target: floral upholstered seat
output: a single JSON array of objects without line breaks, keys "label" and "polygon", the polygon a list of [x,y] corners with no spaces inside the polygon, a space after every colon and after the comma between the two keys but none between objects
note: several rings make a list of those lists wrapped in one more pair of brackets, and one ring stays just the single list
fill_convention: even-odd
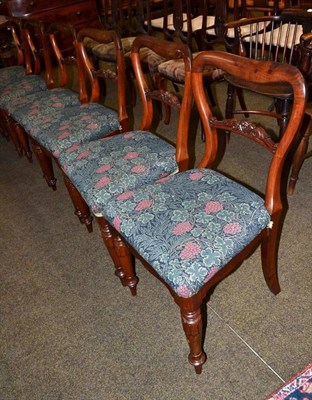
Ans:
[{"label": "floral upholstered seat", "polygon": [[49,115],[45,114],[39,114],[37,119],[33,121],[31,129],[28,133],[35,139],[37,143],[41,145],[57,158],[61,151],[83,143],[99,139],[114,131],[119,131],[121,128],[118,118],[118,113],[97,103],[87,103],[82,105],[70,107]]},{"label": "floral upholstered seat", "polygon": [[264,205],[263,199],[251,191],[215,171],[207,169],[197,169],[176,174],[160,180],[155,185],[148,185],[137,190],[127,190],[114,196],[101,210],[104,216],[114,227],[155,270],[180,297],[191,297],[219,270],[254,239],[268,224],[270,220],[270,216]]},{"label": "floral upholstered seat", "polygon": [[49,90],[34,93],[20,97],[12,97],[11,102],[3,102],[3,106],[18,123],[23,126],[26,131],[29,132],[38,119],[42,120],[43,116],[52,117],[60,110],[66,107],[79,106],[80,102],[77,93],[74,92],[68,89],[60,88]]},{"label": "floral upholstered seat", "polygon": [[45,82],[40,76],[36,75],[31,75],[26,77],[24,74],[24,78],[19,80],[18,78],[11,82],[6,83],[5,87],[2,88],[0,94],[0,108],[7,110],[9,105],[14,102],[14,98],[20,99],[29,94],[48,90]]},{"label": "floral upholstered seat", "polygon": [[22,66],[18,65],[18,66],[5,67],[5,68],[0,69],[0,93],[8,86],[17,82],[19,82],[24,79],[28,77],[25,72],[25,68]]},{"label": "floral upholstered seat", "polygon": [[175,147],[154,135],[144,131],[132,131],[82,145],[76,144],[59,154],[58,160],[64,171],[83,197],[93,212],[99,213],[107,204],[113,196],[129,191],[134,190],[140,186],[153,182],[162,177],[167,176],[177,171],[178,167],[175,158]]}]

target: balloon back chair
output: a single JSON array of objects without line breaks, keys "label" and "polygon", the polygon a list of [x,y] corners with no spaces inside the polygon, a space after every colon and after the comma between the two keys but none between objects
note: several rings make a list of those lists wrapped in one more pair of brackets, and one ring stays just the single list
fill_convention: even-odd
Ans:
[{"label": "balloon back chair", "polygon": [[6,137],[11,139],[20,157],[25,153],[30,159],[30,154],[25,151],[23,144],[19,139],[15,128],[14,127],[14,122],[10,117],[3,103],[10,102],[10,98],[15,92],[22,96],[28,93],[44,90],[47,88],[41,75],[44,70],[43,65],[37,53],[32,56],[27,41],[28,40],[27,29],[25,29],[25,21],[12,17],[8,21],[8,29],[12,35],[12,39],[16,50],[16,57],[17,65],[0,69],[0,79],[1,77],[0,88],[1,91],[0,96],[0,121],[3,133]]},{"label": "balloon back chair", "polygon": [[[250,60],[240,56],[218,51],[204,51],[194,60],[192,66],[192,89],[204,128],[206,139],[204,154],[197,168],[178,173],[150,185],[145,185],[129,194],[115,196],[101,212],[119,237],[118,247],[123,243],[123,253],[119,260],[120,267],[129,269],[131,253],[137,257],[149,271],[159,279],[169,290],[180,309],[183,327],[190,347],[189,362],[195,367],[196,373],[200,373],[206,358],[202,343],[202,309],[210,290],[219,282],[235,270],[251,253],[261,243],[262,270],[269,289],[276,295],[280,290],[277,273],[278,245],[284,210],[282,176],[286,157],[296,137],[304,115],[306,91],[304,78],[297,68],[287,64]],[[275,141],[264,128],[243,119],[232,119],[218,120],[212,113],[204,88],[203,73],[206,66],[220,68],[233,79],[245,79],[245,86],[252,90],[255,84],[269,84],[278,88],[278,82],[286,83],[293,94],[293,102],[288,124],[280,141]],[[212,169],[217,157],[218,147],[218,130],[230,131],[253,141],[267,150],[272,156],[267,176],[265,194],[259,195],[258,188],[254,191],[242,184]],[[259,173],[263,174],[263,166],[259,166]]]},{"label": "balloon back chair", "polygon": [[[56,79],[50,53],[44,54],[49,70],[49,81],[53,84],[59,85],[39,94],[35,93],[21,98],[14,98],[8,107],[19,128],[20,135],[30,140],[44,177],[49,186],[56,190],[56,181],[53,168],[53,160],[58,164],[59,154],[63,151],[70,152],[81,145],[107,136],[116,134],[128,129],[128,118],[126,110],[124,61],[119,39],[116,32],[93,29],[81,29],[77,35],[73,27],[62,24],[53,24],[46,30],[39,30],[41,40],[45,42],[43,49],[48,48],[46,41],[50,40],[58,66],[59,77]],[[105,43],[113,41],[117,49],[117,73],[108,72],[104,69],[96,70],[87,56],[82,42],[85,34]],[[117,82],[117,93],[116,110],[98,103],[100,97],[99,78],[110,78]],[[77,209],[74,196],[72,199],[78,216],[81,222],[86,224],[88,231],[92,229],[91,220],[87,218],[90,214],[87,207]],[[65,87],[73,71],[72,64],[77,65],[79,88],[79,93]],[[65,42],[70,44],[70,39],[74,46],[62,46]],[[70,187],[70,182],[65,180],[66,185]],[[85,79],[91,84],[86,86]]]},{"label": "balloon back chair", "polygon": [[[142,114],[140,124],[138,129],[103,139],[81,146],[74,151],[68,152],[64,151],[60,154],[59,162],[72,185],[72,189],[78,205],[79,199],[88,205],[99,223],[103,241],[109,252],[114,263],[116,275],[120,278],[122,284],[130,288],[132,294],[136,293],[137,278],[133,272],[131,260],[127,256],[127,251],[119,240],[119,237],[114,234],[105,220],[106,209],[114,197],[120,195],[126,197],[143,185],[165,178],[179,170],[187,170],[189,161],[186,133],[189,125],[190,109],[192,105],[191,88],[191,55],[187,46],[180,43],[169,42],[146,36],[139,36],[134,42],[132,50],[133,69],[135,73],[142,102]],[[153,87],[150,77],[144,73],[144,68],[140,54],[142,48],[147,48],[166,59],[184,59],[185,77],[185,95],[181,104],[174,93],[163,90],[158,90]],[[158,101],[172,105],[179,110],[180,116],[178,127],[175,137],[176,146],[156,134],[153,126],[155,106]],[[125,258],[125,265],[121,268],[119,257]]]}]

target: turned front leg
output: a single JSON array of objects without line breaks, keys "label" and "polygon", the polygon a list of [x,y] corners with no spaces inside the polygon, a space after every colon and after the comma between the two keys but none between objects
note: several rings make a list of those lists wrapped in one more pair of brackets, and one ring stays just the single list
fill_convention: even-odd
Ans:
[{"label": "turned front leg", "polygon": [[197,374],[200,374],[202,370],[202,366],[206,360],[206,355],[203,350],[202,341],[202,334],[203,330],[202,323],[202,315],[200,309],[193,311],[183,311],[181,308],[181,315],[183,327],[190,349],[190,353],[188,358],[191,365],[193,365]]},{"label": "turned front leg", "polygon": [[75,209],[75,215],[79,218],[80,222],[86,226],[89,233],[90,232],[91,233],[93,229],[92,224],[93,218],[91,214],[90,215],[90,210],[88,206],[77,189],[72,183],[70,179],[63,173],[64,182],[69,194]]},{"label": "turned front leg", "polygon": [[100,227],[100,230],[103,241],[113,261],[115,268],[115,274],[120,280],[124,287],[125,285],[126,287],[126,282],[124,281],[125,277],[125,274],[123,270],[119,264],[120,264],[119,258],[116,251],[114,244],[114,235],[111,228],[103,217],[97,217],[97,220]]},{"label": "turned front leg", "polygon": [[116,254],[118,257],[122,271],[124,272],[123,284],[129,288],[133,296],[137,295],[137,291],[136,287],[138,282],[138,278],[135,275],[133,262],[133,258],[128,248],[120,236],[117,233],[114,237],[114,246],[116,250]]}]

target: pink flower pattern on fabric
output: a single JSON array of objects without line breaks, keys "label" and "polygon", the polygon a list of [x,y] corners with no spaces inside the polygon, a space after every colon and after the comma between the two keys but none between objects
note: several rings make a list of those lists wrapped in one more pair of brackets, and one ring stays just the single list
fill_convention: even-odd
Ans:
[{"label": "pink flower pattern on fabric", "polygon": [[134,166],[131,170],[131,172],[137,173],[141,173],[145,172],[145,166],[143,165],[138,165]]},{"label": "pink flower pattern on fabric", "polygon": [[67,149],[66,152],[69,153],[73,152],[79,149],[80,145],[79,147],[79,144],[75,143],[77,144],[74,144]]},{"label": "pink flower pattern on fabric", "polygon": [[152,201],[147,199],[145,200],[143,200],[139,202],[135,209],[136,211],[140,211],[151,207],[152,203]]},{"label": "pink flower pattern on fabric", "polygon": [[196,243],[194,242],[190,242],[186,244],[184,248],[180,254],[180,258],[183,259],[193,259],[197,257],[201,250],[200,246]]},{"label": "pink flower pattern on fabric", "polygon": [[222,210],[223,208],[222,203],[217,201],[210,201],[212,202],[207,202],[205,208],[205,213],[209,214],[212,213],[216,213]]},{"label": "pink flower pattern on fabric", "polygon": [[136,152],[128,152],[124,157],[125,160],[129,160],[134,159],[138,157],[138,153]]},{"label": "pink flower pattern on fabric", "polygon": [[189,221],[185,221],[185,222],[180,223],[175,226],[172,230],[175,235],[183,235],[183,234],[192,230],[193,226]]},{"label": "pink flower pattern on fabric", "polygon": [[121,220],[119,216],[115,216],[113,220],[113,224],[114,228],[118,231],[120,231],[121,224]]},{"label": "pink flower pattern on fabric", "polygon": [[106,186],[111,182],[111,178],[107,177],[108,176],[103,176],[103,177],[99,179],[95,185],[96,188],[102,188]]},{"label": "pink flower pattern on fabric", "polygon": [[186,298],[190,297],[191,294],[189,290],[186,286],[182,285],[180,286],[176,289],[176,293],[181,297]]},{"label": "pink flower pattern on fabric", "polygon": [[81,159],[86,158],[92,153],[89,151],[85,151],[81,153],[77,156],[77,159]]},{"label": "pink flower pattern on fabric", "polygon": [[87,125],[86,129],[91,129],[89,130],[95,129],[99,126],[98,125],[97,123],[91,123]]},{"label": "pink flower pattern on fabric", "polygon": [[191,173],[189,176],[190,179],[194,181],[199,180],[202,178],[203,174],[204,173],[198,172],[193,172],[195,173]]},{"label": "pink flower pattern on fabric", "polygon": [[70,125],[66,124],[61,126],[60,125],[59,130],[63,130],[71,128],[70,127]]},{"label": "pink flower pattern on fabric", "polygon": [[127,191],[117,196],[117,199],[120,200],[126,200],[134,196],[134,192],[132,191]]},{"label": "pink flower pattern on fabric", "polygon": [[208,282],[216,273],[218,270],[218,268],[216,267],[212,267],[209,271],[205,278],[204,282]]},{"label": "pink flower pattern on fabric", "polygon": [[91,116],[87,115],[80,118],[82,119],[79,120],[84,121],[92,119],[91,118]]},{"label": "pink flower pattern on fabric", "polygon": [[54,107],[58,108],[62,107],[63,104],[60,102],[56,102],[58,103],[54,103],[53,106]]},{"label": "pink flower pattern on fabric", "polygon": [[163,177],[157,180],[156,183],[161,183],[169,181],[171,178],[170,176],[165,176],[167,177]]},{"label": "pink flower pattern on fabric", "polygon": [[100,167],[96,170],[97,173],[101,173],[107,171],[111,169],[111,165],[110,164],[106,164]]},{"label": "pink flower pattern on fabric", "polygon": [[64,139],[70,136],[72,134],[70,132],[66,131],[64,132],[57,137],[60,139]]},{"label": "pink flower pattern on fabric", "polygon": [[135,132],[128,132],[126,133],[122,136],[126,139],[132,138],[135,134],[133,133]]},{"label": "pink flower pattern on fabric", "polygon": [[224,233],[232,235],[236,234],[241,232],[241,225],[239,223],[235,222],[231,223],[229,223],[225,225],[223,229]]}]

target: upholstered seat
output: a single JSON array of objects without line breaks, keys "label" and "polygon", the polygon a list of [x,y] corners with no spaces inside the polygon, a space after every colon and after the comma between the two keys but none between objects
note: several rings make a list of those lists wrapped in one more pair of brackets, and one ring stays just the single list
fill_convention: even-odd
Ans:
[{"label": "upholstered seat", "polygon": [[105,207],[112,197],[127,191],[134,190],[140,186],[153,182],[160,178],[171,174],[177,171],[178,166],[175,160],[175,147],[154,135],[148,132],[140,131],[129,132],[82,145],[74,145],[58,155],[59,163],[66,174],[81,194],[93,212],[98,213]]},{"label": "upholstered seat", "polygon": [[28,94],[39,92],[47,90],[47,87],[44,80],[40,76],[34,75],[30,75],[32,76],[25,77],[24,75],[24,79],[18,80],[18,78],[13,82],[9,83],[1,90],[0,95],[0,108],[7,110],[8,106],[13,102],[14,102],[14,98],[21,99],[25,98]]},{"label": "upholstered seat", "polygon": [[[163,77],[172,81],[176,83],[184,84],[185,80],[185,69],[183,60],[178,60],[172,59],[174,60],[169,60],[162,63],[158,65],[158,71]],[[211,68],[207,67],[205,70],[204,75],[205,78],[211,81],[217,81],[222,78],[223,78],[224,74],[221,69]],[[195,59],[201,52],[193,53],[193,59]]]},{"label": "upholstered seat", "polygon": [[99,139],[112,132],[121,130],[121,126],[118,117],[118,113],[97,103],[87,103],[80,106],[73,106],[59,111],[48,116],[45,114],[39,114],[37,119],[32,122],[32,127],[27,133],[57,159],[60,152],[76,145]]},{"label": "upholstered seat", "polygon": [[[84,41],[84,45],[88,51],[92,53],[94,56],[100,60],[108,62],[116,62],[116,47],[114,43],[100,44],[94,40],[85,37]],[[142,48],[140,54],[142,63],[148,64],[150,71],[156,72],[158,64],[164,61],[164,58],[159,56],[154,52],[146,48]],[[122,46],[125,58],[128,65],[131,65],[131,48],[135,37],[127,37],[121,39]]]},{"label": "upholstered seat", "polygon": [[53,118],[58,111],[67,107],[80,105],[78,94],[68,89],[60,88],[55,89],[43,91],[39,93],[35,93],[22,97],[13,97],[9,103],[4,104],[5,108],[9,113],[25,130],[29,132],[38,119],[42,119],[44,116]]},{"label": "upholstered seat", "polygon": [[109,203],[101,210],[106,218],[122,235],[180,297],[189,297],[195,294],[203,285],[210,278],[225,265],[260,233],[270,221],[270,216],[265,207],[263,199],[249,190],[213,170],[201,169],[196,169],[174,175],[164,179],[153,185],[149,185],[136,191],[126,191],[111,199]]},{"label": "upholstered seat", "polygon": [[[117,55],[116,48],[114,42],[108,43],[100,43],[90,38],[86,37],[83,42],[85,47],[89,53],[90,51],[94,56],[101,60],[111,62],[116,62],[116,53]],[[120,39],[124,53],[131,51],[131,46],[136,37],[128,37]]]},{"label": "upholstered seat", "polygon": [[1,91],[11,84],[21,80],[27,77],[25,73],[25,69],[23,66],[17,65],[15,66],[7,67],[0,69],[0,89]]}]

